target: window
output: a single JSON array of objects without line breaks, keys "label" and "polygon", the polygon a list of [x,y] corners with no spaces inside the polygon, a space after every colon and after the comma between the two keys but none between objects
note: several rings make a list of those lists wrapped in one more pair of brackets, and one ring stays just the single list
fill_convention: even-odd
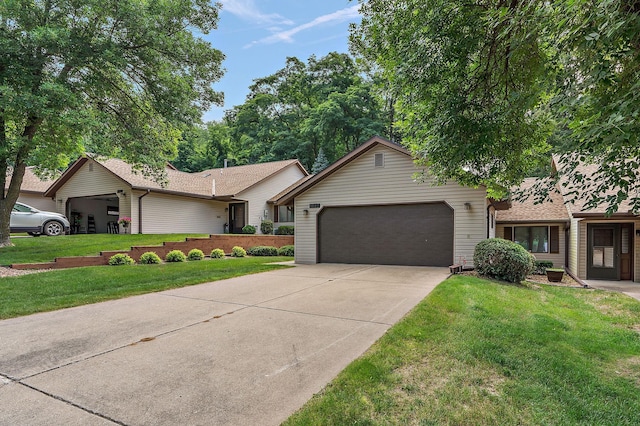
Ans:
[{"label": "window", "polygon": [[516,242],[527,250],[533,253],[559,253],[559,226],[519,226],[515,227],[504,227],[504,238]]},{"label": "window", "polygon": [[294,222],[294,206],[278,206],[277,215],[277,222]]}]

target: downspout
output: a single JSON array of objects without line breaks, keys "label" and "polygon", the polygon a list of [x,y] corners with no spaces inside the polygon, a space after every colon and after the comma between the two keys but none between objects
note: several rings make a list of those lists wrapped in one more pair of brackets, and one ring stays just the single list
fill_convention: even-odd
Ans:
[{"label": "downspout", "polygon": [[487,215],[486,220],[487,218],[486,234],[486,238],[489,239],[490,237],[490,210],[493,205],[491,202],[487,207]]},{"label": "downspout", "polygon": [[152,191],[149,189],[147,189],[147,192],[138,197],[138,215],[139,229],[138,233],[142,235],[142,222],[143,224],[142,215],[142,198],[143,198],[148,195]]}]

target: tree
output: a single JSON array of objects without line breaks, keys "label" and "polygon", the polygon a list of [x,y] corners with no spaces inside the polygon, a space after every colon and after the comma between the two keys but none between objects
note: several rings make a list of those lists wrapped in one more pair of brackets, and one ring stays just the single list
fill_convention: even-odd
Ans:
[{"label": "tree", "polygon": [[285,67],[272,75],[255,80],[245,103],[226,112],[225,119],[230,128],[231,138],[234,155],[242,163],[260,162],[287,159],[296,157],[308,168],[312,166],[321,148],[328,160],[332,162],[372,136],[382,134],[386,128],[379,98],[373,93],[373,84],[362,77],[350,55],[333,52],[322,58],[310,57],[307,64],[296,58],[288,58]]},{"label": "tree", "polygon": [[317,174],[328,167],[330,163],[329,162],[326,157],[322,148],[321,147],[311,169],[312,174]]},{"label": "tree", "polygon": [[[640,113],[640,3],[636,0],[561,0],[550,2],[515,0],[435,0],[427,2],[415,0],[361,0],[362,23],[351,32],[351,49],[379,68],[382,79],[392,86],[404,141],[418,160],[427,165],[440,182],[453,178],[466,185],[486,185],[496,195],[516,184],[550,157],[549,137],[561,134],[564,142],[554,147],[555,152],[577,152],[583,160],[601,165],[601,177],[607,184],[597,189],[596,200],[604,201],[606,191],[612,187],[622,192],[611,205],[615,208],[621,199],[632,197],[637,211],[640,207],[637,195],[638,179],[631,167],[620,167],[626,160],[640,158],[640,135],[637,118]],[[573,166],[566,172],[578,183],[581,178]]]},{"label": "tree", "polygon": [[222,95],[211,88],[211,83],[220,78],[223,54],[191,32],[207,33],[216,26],[219,5],[205,0],[180,0],[169,2],[126,0],[7,0],[0,3],[0,186],[4,187],[8,175],[11,181],[8,191],[0,194],[0,246],[9,244],[9,221],[11,209],[18,196],[26,165],[32,164],[44,169],[56,169],[89,146],[98,154],[117,156],[135,165],[142,172],[157,176],[166,160],[175,156],[176,144],[182,130],[200,119],[201,113],[213,103],[221,103]]}]

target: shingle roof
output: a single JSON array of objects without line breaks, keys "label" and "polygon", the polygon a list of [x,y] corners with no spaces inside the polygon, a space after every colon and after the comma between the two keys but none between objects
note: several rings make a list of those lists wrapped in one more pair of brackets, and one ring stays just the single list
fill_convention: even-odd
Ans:
[{"label": "shingle roof", "polygon": [[52,196],[86,161],[94,161],[133,188],[207,198],[230,198],[247,189],[287,167],[298,166],[305,174],[307,173],[298,160],[288,160],[208,170],[202,172],[192,173],[181,172],[172,167],[165,168],[166,180],[164,185],[138,172],[129,164],[119,159],[98,160],[84,157],[72,164],[54,184],[49,187],[46,193]]},{"label": "shingle roof", "polygon": [[298,160],[284,160],[279,161],[232,167],[211,169],[198,173],[202,176],[212,176],[215,181],[215,197],[234,196],[258,183],[283,169],[296,164],[305,174],[307,173]]},{"label": "shingle roof", "polygon": [[[34,173],[34,167],[30,166],[25,168],[25,173],[21,187],[21,191],[28,192],[40,193],[44,193],[54,181],[49,179],[42,179]],[[8,189],[11,180],[10,175],[11,171],[8,171],[8,178],[5,183],[5,189]]]},{"label": "shingle roof", "polygon": [[[535,204],[535,197],[531,196],[524,200],[512,200],[512,204],[510,209],[496,212],[496,218],[498,222],[535,222],[568,221],[569,217],[567,209],[560,193],[551,191],[549,199],[539,204]],[[533,187],[538,179],[536,178],[526,178],[523,183],[519,186],[519,190],[527,194],[531,194]]]},{"label": "shingle roof", "polygon": [[168,192],[178,193],[208,197],[213,196],[214,180],[212,176],[208,176],[192,173],[181,172],[167,167],[165,171],[167,178],[165,186],[140,173],[136,173],[131,165],[119,159],[107,159],[107,160],[97,162],[134,188],[139,189],[153,189]]},{"label": "shingle roof", "polygon": [[[597,164],[591,164],[579,162],[574,172],[582,174],[586,177],[585,181],[576,189],[571,183],[567,186],[561,184],[569,180],[561,175],[559,188],[566,202],[574,196],[568,193],[577,189],[578,194],[572,202],[567,202],[568,207],[573,215],[588,214],[606,214],[607,203],[602,203],[594,208],[586,209],[585,206],[589,198],[589,193],[590,187],[601,182],[598,177],[598,172],[601,167]],[[625,200],[619,205],[617,214],[626,214],[632,209],[629,200]],[[567,167],[560,161],[560,156],[553,156],[553,164],[558,171],[562,172],[563,167]],[[613,188],[604,192],[603,196],[616,194],[617,190]],[[592,180],[593,184],[588,183]]]}]

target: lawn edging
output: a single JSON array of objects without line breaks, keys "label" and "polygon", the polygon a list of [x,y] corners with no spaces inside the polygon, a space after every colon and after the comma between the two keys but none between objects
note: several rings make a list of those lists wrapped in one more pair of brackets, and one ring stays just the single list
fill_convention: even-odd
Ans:
[{"label": "lawn edging", "polygon": [[98,256],[83,256],[57,257],[53,262],[12,264],[11,268],[20,270],[33,269],[59,269],[79,267],[108,265],[109,258],[115,254],[122,253],[127,254],[137,261],[143,253],[150,251],[154,252],[163,259],[169,251],[180,250],[186,253],[195,248],[202,250],[206,255],[216,248],[224,250],[226,254],[231,253],[233,246],[239,246],[246,248],[257,246],[273,246],[279,248],[286,245],[294,245],[294,236],[282,235],[249,235],[227,234],[213,234],[206,238],[188,238],[184,241],[172,242],[165,242],[161,245],[133,246],[130,250],[108,251],[102,251]]}]

